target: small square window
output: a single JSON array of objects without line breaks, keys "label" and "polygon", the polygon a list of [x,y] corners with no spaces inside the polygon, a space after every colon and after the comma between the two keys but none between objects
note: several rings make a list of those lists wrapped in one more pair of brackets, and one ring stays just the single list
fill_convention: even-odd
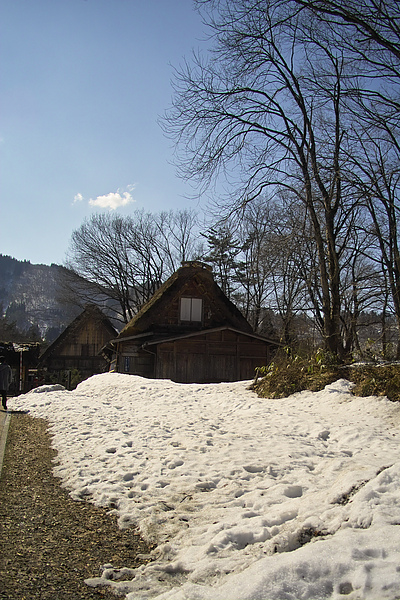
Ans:
[{"label": "small square window", "polygon": [[202,322],[202,298],[181,298],[180,313],[180,321],[187,321]]}]

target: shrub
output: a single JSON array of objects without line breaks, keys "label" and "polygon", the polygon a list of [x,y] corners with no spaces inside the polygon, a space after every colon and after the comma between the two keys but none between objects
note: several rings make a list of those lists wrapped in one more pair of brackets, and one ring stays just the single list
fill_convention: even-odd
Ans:
[{"label": "shrub", "polygon": [[[281,398],[303,390],[318,391],[344,375],[339,370],[339,366],[334,356],[328,354],[320,349],[311,355],[293,354],[290,349],[286,348],[277,353],[273,362],[266,367],[262,367],[257,370],[257,378],[252,387],[260,397]],[[261,375],[262,379],[258,379]]]},{"label": "shrub", "polygon": [[400,364],[391,364],[389,365],[367,365],[353,366],[349,371],[347,378],[356,384],[353,390],[354,394],[360,396],[386,396],[393,401],[400,401]]},{"label": "shrub", "polygon": [[274,399],[286,397],[294,393],[305,390],[316,391],[322,390],[325,386],[341,378],[345,378],[354,383],[353,394],[360,396],[386,396],[393,401],[400,401],[400,364],[369,364],[344,366],[338,364],[334,357],[320,350],[310,355],[292,354],[288,348],[277,354],[273,362],[268,367],[262,367],[257,370],[257,377],[252,387],[260,397],[266,397]]}]

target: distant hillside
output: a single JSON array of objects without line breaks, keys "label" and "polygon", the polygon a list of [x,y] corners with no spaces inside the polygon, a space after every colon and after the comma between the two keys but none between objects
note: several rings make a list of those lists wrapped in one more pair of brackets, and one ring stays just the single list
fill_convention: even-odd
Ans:
[{"label": "distant hillside", "polygon": [[28,331],[34,326],[38,326],[41,336],[49,342],[55,339],[80,311],[80,309],[63,304],[61,284],[62,278],[65,268],[54,264],[50,266],[32,264],[28,261],[19,261],[9,256],[0,255],[0,317],[4,318],[11,322],[15,322],[20,331]]}]

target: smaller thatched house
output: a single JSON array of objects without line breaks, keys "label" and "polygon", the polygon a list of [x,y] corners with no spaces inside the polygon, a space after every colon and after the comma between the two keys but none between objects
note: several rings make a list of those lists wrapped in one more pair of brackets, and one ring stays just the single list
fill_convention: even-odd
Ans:
[{"label": "smaller thatched house", "polygon": [[211,266],[196,262],[185,262],[161,287],[124,328],[108,347],[113,353],[113,367],[120,372],[134,374],[150,378],[161,378],[186,383],[218,382],[251,379],[257,366],[268,364],[278,344],[259,335],[254,334],[250,325],[241,313],[225,295],[213,279]]},{"label": "smaller thatched house", "polygon": [[51,374],[71,373],[72,371],[79,372],[79,379],[83,380],[95,374],[103,372],[108,369],[108,364],[101,352],[102,347],[115,337],[118,333],[109,320],[96,305],[87,305],[83,312],[77,317],[72,322],[60,335],[43,353],[39,359],[38,367],[45,370]]}]

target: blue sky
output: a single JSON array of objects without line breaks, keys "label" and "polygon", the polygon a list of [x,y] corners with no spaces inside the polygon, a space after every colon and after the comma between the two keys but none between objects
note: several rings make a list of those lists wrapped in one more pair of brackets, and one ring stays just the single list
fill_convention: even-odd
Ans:
[{"label": "blue sky", "polygon": [[171,103],[173,66],[177,66],[197,48],[206,48],[206,31],[190,0],[0,0],[0,196],[1,200],[0,237],[0,253],[36,263],[63,263],[71,234],[93,211],[116,209],[124,215],[140,208],[150,212],[188,207],[198,208],[196,202],[188,198],[193,189],[176,177],[171,142],[164,135],[157,121]]}]

